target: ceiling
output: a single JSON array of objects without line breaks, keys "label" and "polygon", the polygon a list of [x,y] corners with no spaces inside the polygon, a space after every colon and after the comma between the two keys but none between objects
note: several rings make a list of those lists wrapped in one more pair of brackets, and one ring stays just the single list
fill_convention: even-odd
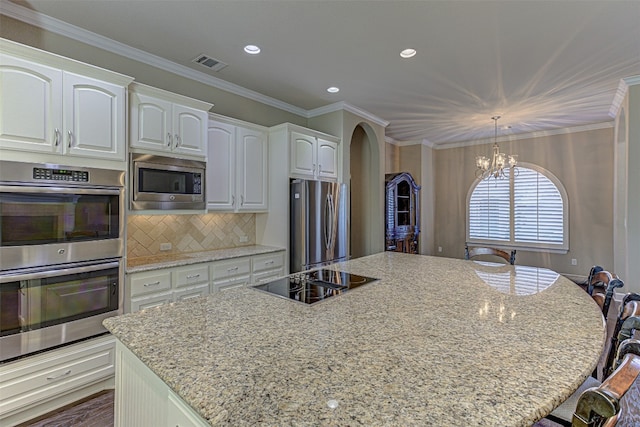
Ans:
[{"label": "ceiling", "polygon": [[[615,0],[390,1],[325,1],[105,0],[34,0],[14,2],[36,11],[211,76],[255,92],[307,112],[337,102],[345,102],[389,122],[386,135],[396,141],[419,141],[437,146],[491,137],[494,131],[491,116],[500,115],[500,135],[513,135],[607,122],[621,78],[640,75],[640,0],[619,1]],[[190,61],[202,52],[229,65],[217,73]],[[263,51],[255,57],[242,51],[246,44],[259,45]],[[407,60],[400,57],[401,49],[416,48],[417,55]],[[341,89],[334,95],[325,90],[332,85]]]}]

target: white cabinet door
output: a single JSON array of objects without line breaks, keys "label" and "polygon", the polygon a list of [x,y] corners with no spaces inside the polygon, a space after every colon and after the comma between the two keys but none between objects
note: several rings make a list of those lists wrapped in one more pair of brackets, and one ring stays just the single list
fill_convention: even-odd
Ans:
[{"label": "white cabinet door", "polygon": [[253,211],[266,210],[268,207],[268,154],[267,133],[255,130],[238,127],[236,131],[236,177],[237,181],[236,186],[236,195],[240,198],[237,208],[238,210]]},{"label": "white cabinet door", "polygon": [[72,73],[63,72],[63,91],[64,137],[64,151],[69,154],[84,157],[93,157],[102,159],[125,160],[125,91],[123,87]]},{"label": "white cabinet door", "polygon": [[173,150],[179,153],[200,156],[205,156],[205,143],[207,136],[207,116],[206,112],[177,104],[173,104],[173,131],[174,135]]},{"label": "white cabinet door", "polygon": [[0,58],[0,147],[4,148],[37,152],[54,153],[61,152],[62,114],[62,71],[3,54]]},{"label": "white cabinet door", "polygon": [[311,136],[296,132],[291,132],[290,142],[291,152],[291,168],[290,172],[293,174],[300,174],[315,177],[316,166],[317,162],[316,156],[317,152],[316,144],[317,144],[316,138]]},{"label": "white cabinet door", "polygon": [[338,175],[338,144],[335,142],[325,140],[318,138],[318,142],[317,146],[318,152],[318,176],[321,178],[333,178],[337,179]]},{"label": "white cabinet door", "polygon": [[137,148],[148,149],[156,151],[169,151],[173,141],[172,126],[172,103],[147,95],[131,92],[131,122],[130,143],[131,147]]},{"label": "white cabinet door", "polygon": [[217,122],[210,121],[208,129],[207,167],[206,174],[207,208],[214,210],[234,210],[235,201],[235,126]]}]

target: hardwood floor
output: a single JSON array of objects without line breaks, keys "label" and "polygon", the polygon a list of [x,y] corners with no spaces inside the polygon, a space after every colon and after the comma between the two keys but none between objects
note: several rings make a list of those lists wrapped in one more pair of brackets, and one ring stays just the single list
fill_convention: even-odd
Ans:
[{"label": "hardwood floor", "polygon": [[114,390],[108,390],[89,397],[73,404],[20,425],[17,427],[113,427],[114,423]]}]

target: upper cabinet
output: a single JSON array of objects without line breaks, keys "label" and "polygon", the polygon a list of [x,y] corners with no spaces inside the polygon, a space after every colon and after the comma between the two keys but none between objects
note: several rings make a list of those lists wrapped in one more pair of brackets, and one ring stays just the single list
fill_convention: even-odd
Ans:
[{"label": "upper cabinet", "polygon": [[87,157],[107,160],[126,161],[126,86],[134,79],[5,40],[0,40],[3,51],[0,59],[0,147],[4,149],[53,155],[43,160],[54,162],[57,156]]},{"label": "upper cabinet", "polygon": [[208,131],[207,172],[207,206],[208,210],[229,211],[235,212],[240,211],[259,212],[268,210],[268,137],[267,130],[258,126],[222,118],[218,118],[209,120]]},{"label": "upper cabinet", "polygon": [[322,179],[337,180],[338,176],[338,140],[332,140],[328,137],[322,137],[307,133],[295,131],[290,131],[290,145],[291,155],[290,172],[292,176],[297,176],[312,179]]},{"label": "upper cabinet", "polygon": [[133,150],[139,152],[148,152],[170,154],[178,154],[186,157],[203,159],[206,155],[207,125],[207,111],[211,108],[212,104],[189,98],[145,85],[134,83],[131,87],[130,145]]}]

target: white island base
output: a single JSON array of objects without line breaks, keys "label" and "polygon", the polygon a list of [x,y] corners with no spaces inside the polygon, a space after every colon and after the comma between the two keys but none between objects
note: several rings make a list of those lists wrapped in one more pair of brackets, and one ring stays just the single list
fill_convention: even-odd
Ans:
[{"label": "white island base", "polygon": [[178,396],[156,375],[130,351],[121,342],[117,341],[116,346],[116,366],[115,427],[126,427],[130,426],[145,427],[157,427],[161,426],[174,427],[204,427],[209,425]]}]

